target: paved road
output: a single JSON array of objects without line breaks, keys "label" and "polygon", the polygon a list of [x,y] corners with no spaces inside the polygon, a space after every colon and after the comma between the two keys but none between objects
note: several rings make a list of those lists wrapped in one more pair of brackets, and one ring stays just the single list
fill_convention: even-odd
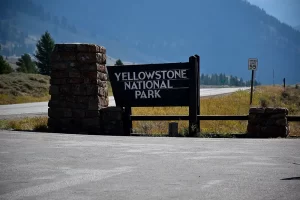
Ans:
[{"label": "paved road", "polygon": [[235,200],[300,200],[300,139],[206,139],[194,138],[127,137],[97,136],[43,133],[0,131],[0,200],[33,199],[58,199],[106,199],[122,200],[161,199],[166,200],[170,199]]},{"label": "paved road", "polygon": [[[0,105],[0,119],[10,118],[10,116],[17,117],[16,115],[20,115],[20,117],[24,117],[23,116],[28,114],[35,115],[44,115],[48,113],[48,102],[40,102],[38,103],[32,103],[20,104],[4,105]],[[200,89],[200,96],[203,97],[218,95],[235,92],[239,90],[246,90],[250,88],[218,88]],[[113,97],[109,97],[109,105],[111,106],[115,106],[115,102]]]}]

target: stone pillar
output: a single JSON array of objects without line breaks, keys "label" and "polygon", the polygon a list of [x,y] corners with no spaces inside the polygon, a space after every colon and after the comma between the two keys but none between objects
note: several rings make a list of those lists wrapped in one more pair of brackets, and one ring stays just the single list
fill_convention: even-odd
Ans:
[{"label": "stone pillar", "polygon": [[105,64],[106,64],[106,49],[100,46],[91,44],[56,44],[51,59],[51,63],[52,69],[50,83],[51,84],[49,92],[51,96],[49,103],[48,116],[49,116],[48,123],[49,128],[53,131],[72,132],[80,132],[99,133],[100,129],[100,109],[108,107],[109,100],[108,99],[107,72]]},{"label": "stone pillar", "polygon": [[287,137],[289,134],[289,126],[287,121],[288,109],[284,108],[250,108],[249,113],[249,117],[248,121],[247,132],[249,136],[256,137],[261,137],[265,138],[270,137]]}]

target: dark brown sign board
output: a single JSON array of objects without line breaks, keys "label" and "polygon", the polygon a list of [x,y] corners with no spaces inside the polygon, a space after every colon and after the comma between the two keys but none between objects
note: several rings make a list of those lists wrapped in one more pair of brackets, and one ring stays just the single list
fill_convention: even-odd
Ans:
[{"label": "dark brown sign board", "polygon": [[196,116],[200,114],[200,105],[199,103],[200,99],[199,92],[200,88],[199,83],[199,67],[200,57],[196,55],[189,57],[189,62],[173,63],[150,64],[134,65],[112,66],[107,66],[108,73],[111,84],[114,97],[117,106],[125,108],[124,117],[124,129],[129,136],[132,127],[131,116],[131,107],[148,107],[181,106],[189,106],[189,124],[190,134],[194,136],[197,128],[199,131],[199,123]]},{"label": "dark brown sign board", "polygon": [[189,89],[191,82],[191,64],[187,62],[185,63],[174,63],[158,64],[136,65],[114,66],[107,66],[109,76],[115,100],[117,106],[126,107],[143,107],[166,106],[189,106]]}]

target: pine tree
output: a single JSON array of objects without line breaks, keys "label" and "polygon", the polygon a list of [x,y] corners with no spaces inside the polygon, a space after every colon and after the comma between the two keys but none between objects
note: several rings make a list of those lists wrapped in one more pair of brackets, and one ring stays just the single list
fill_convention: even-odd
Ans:
[{"label": "pine tree", "polygon": [[55,43],[50,34],[47,30],[41,37],[39,41],[37,42],[36,46],[37,50],[35,55],[34,55],[37,60],[37,62],[36,63],[40,73],[44,75],[50,75],[51,71],[51,54],[54,48],[55,44]]},{"label": "pine tree", "polygon": [[34,62],[31,59],[30,55],[29,54],[25,54],[21,56],[16,63],[19,67],[17,69],[18,72],[31,73],[37,73],[37,69]]},{"label": "pine tree", "polygon": [[122,61],[119,59],[118,59],[115,64],[115,66],[120,66],[124,65]]},{"label": "pine tree", "polygon": [[0,55],[0,74],[6,74],[10,73],[14,71],[7,61],[4,59],[2,55]]}]

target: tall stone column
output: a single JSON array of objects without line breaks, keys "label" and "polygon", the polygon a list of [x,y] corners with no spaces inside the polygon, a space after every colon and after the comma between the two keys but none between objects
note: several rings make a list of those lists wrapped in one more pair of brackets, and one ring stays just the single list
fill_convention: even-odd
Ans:
[{"label": "tall stone column", "polygon": [[100,109],[108,107],[109,100],[108,99],[107,72],[105,64],[106,64],[106,50],[104,47],[92,44],[56,44],[51,58],[52,68],[50,83],[51,84],[49,92],[51,96],[49,103],[48,116],[49,116],[48,123],[49,128],[53,131],[71,132],[76,133],[80,132],[95,133],[99,133],[100,127]]}]

